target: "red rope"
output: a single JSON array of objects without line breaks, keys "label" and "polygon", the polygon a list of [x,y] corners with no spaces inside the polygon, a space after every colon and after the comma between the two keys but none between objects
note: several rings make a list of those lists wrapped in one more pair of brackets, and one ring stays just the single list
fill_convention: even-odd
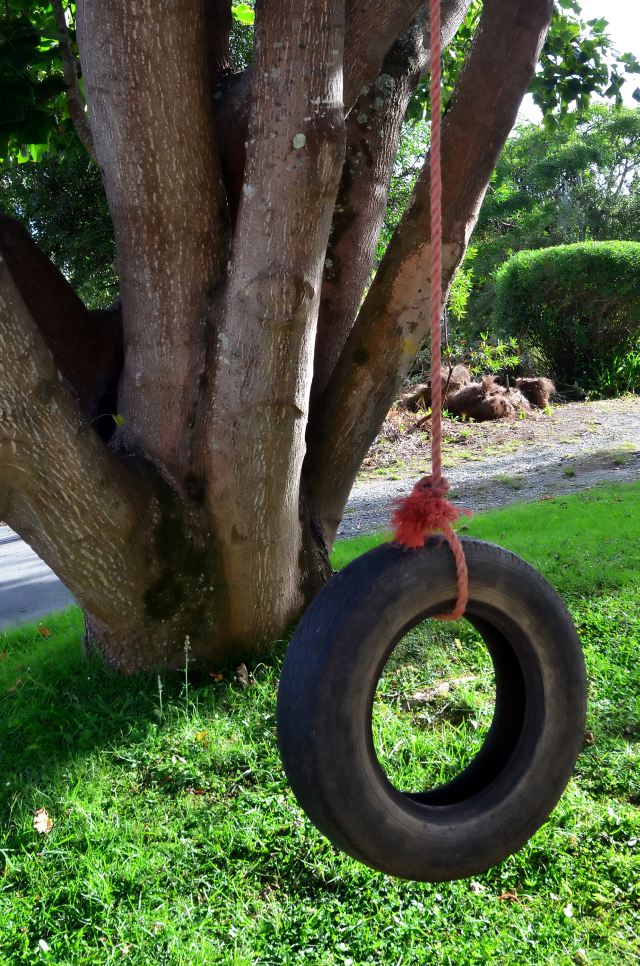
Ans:
[{"label": "red rope", "polygon": [[450,547],[455,559],[457,579],[457,599],[453,612],[437,616],[442,619],[456,620],[463,615],[468,601],[468,574],[463,548],[451,524],[463,513],[469,515],[470,511],[457,509],[445,498],[450,486],[442,473],[442,412],[441,343],[442,268],[442,214],[441,137],[441,39],[440,0],[430,0],[430,40],[431,62],[430,92],[431,106],[430,185],[431,236],[431,405],[432,413],[431,424],[432,474],[421,479],[408,497],[397,502],[392,521],[396,541],[404,546],[415,548],[423,546],[428,535],[440,531]]}]

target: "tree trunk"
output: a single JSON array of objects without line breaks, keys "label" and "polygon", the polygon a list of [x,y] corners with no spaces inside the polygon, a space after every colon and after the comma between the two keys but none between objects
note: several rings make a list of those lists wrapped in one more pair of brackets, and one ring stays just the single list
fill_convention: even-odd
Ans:
[{"label": "tree trunk", "polygon": [[[314,0],[290,0],[268,8],[256,32],[251,115],[249,123],[245,177],[227,282],[216,306],[217,336],[208,367],[210,377],[201,435],[204,456],[201,467],[207,509],[219,539],[229,597],[230,636],[241,642],[279,635],[304,606],[299,560],[303,552],[300,513],[300,487],[322,270],[344,148],[344,120],[342,108],[342,41],[345,17],[338,2],[323,11]],[[288,54],[278,39],[284,17],[293,53]]]},{"label": "tree trunk", "polygon": [[[121,671],[184,666],[185,654],[213,666],[281,637],[331,573],[328,552],[358,467],[425,332],[428,309],[428,167],[363,304],[404,110],[426,63],[424,18],[415,0],[300,0],[258,0],[252,70],[228,78],[229,6],[224,0],[81,0],[78,27],[93,136],[116,232],[123,309],[104,316],[87,312],[64,280],[15,223],[0,222],[0,512],[70,587],[85,611],[89,645]],[[492,169],[527,85],[551,11],[551,0],[485,0],[481,28],[444,124],[445,280],[448,284],[462,256]],[[453,36],[469,0],[447,0],[443,5],[444,41]],[[121,425],[107,443],[99,417]]]}]

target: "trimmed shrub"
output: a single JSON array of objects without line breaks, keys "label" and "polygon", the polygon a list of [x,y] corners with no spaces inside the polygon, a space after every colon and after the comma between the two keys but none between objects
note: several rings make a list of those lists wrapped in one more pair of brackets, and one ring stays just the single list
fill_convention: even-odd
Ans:
[{"label": "trimmed shrub", "polygon": [[540,370],[554,377],[562,387],[577,386],[584,390],[606,395],[640,390],[640,242],[611,241],[574,244],[518,253],[503,264],[496,274],[495,327],[513,336],[530,350]]}]

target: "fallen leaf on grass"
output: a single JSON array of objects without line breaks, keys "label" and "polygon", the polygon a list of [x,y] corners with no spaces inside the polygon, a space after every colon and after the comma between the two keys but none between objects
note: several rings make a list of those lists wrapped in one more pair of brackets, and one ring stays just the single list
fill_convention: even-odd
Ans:
[{"label": "fallen leaf on grass", "polygon": [[44,638],[49,638],[52,633],[48,627],[44,626],[39,626],[38,631],[39,635]]},{"label": "fallen leaf on grass", "polygon": [[35,813],[33,817],[33,827],[39,834],[49,834],[53,827],[53,821],[44,808],[40,808]]},{"label": "fallen leaf on grass", "polygon": [[208,736],[208,730],[202,730],[197,733],[195,737],[197,742],[201,743],[205,742]]},{"label": "fallen leaf on grass", "polygon": [[506,901],[515,902],[522,905],[521,901],[515,892],[511,891],[507,891],[499,895],[498,898],[499,901]]}]

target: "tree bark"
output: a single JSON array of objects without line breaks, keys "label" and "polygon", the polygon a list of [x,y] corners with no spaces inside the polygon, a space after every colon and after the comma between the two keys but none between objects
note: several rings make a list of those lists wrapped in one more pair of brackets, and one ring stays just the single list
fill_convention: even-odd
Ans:
[{"label": "tree bark", "polygon": [[185,665],[185,639],[189,635],[191,656],[209,663],[224,659],[227,643],[222,632],[224,596],[221,592],[217,549],[201,509],[177,498],[150,466],[139,460],[117,456],[104,445],[81,410],[78,400],[62,375],[4,260],[0,255],[0,513],[69,587],[84,610],[89,643],[108,663],[127,673],[157,667],[177,668]]},{"label": "tree bark", "polygon": [[[386,253],[326,389],[313,410],[308,433],[309,451],[305,468],[312,511],[322,523],[328,546],[333,542],[356,473],[426,334],[429,312],[430,221],[429,216],[429,168],[426,162],[409,205]],[[487,0],[471,53],[461,75],[444,120],[442,137],[443,179],[443,277],[445,297],[454,274],[463,257],[495,163],[516,118],[518,107],[531,79],[550,22],[553,0]]]},{"label": "tree bark", "polygon": [[125,357],[120,389],[119,410],[124,417],[123,442],[130,449],[145,453],[178,486],[189,472],[191,432],[203,368],[208,315],[212,293],[227,258],[226,207],[213,125],[205,0],[178,0],[154,5],[141,0],[83,0],[77,17],[86,84],[93,121],[96,153],[101,166],[115,230],[123,312]]},{"label": "tree bark", "polygon": [[[345,7],[343,100],[346,115],[350,112],[363,87],[375,82],[388,52],[419,9],[421,0],[397,0],[392,5],[386,0],[351,0]],[[219,130],[226,132],[221,141],[221,160],[233,222],[238,210],[245,160],[245,145],[250,106],[253,67],[249,66],[240,74],[226,81],[217,88],[216,117]],[[462,6],[471,0],[444,0],[448,7]]]},{"label": "tree bark", "polygon": [[230,70],[229,44],[232,26],[231,0],[206,0],[206,27],[208,36],[209,64],[211,78],[215,81],[220,74]]},{"label": "tree bark", "polygon": [[[304,601],[299,563],[303,548],[300,514],[300,483],[322,269],[344,148],[344,121],[342,96],[343,12],[340,3],[314,0],[265,1],[258,11],[253,70],[253,94],[244,185],[228,279],[220,301],[217,343],[209,365],[211,376],[203,432],[206,504],[220,542],[223,570],[230,600],[230,637],[241,642],[277,635],[298,614]],[[282,22],[287,24],[288,45],[280,42]]]}]

